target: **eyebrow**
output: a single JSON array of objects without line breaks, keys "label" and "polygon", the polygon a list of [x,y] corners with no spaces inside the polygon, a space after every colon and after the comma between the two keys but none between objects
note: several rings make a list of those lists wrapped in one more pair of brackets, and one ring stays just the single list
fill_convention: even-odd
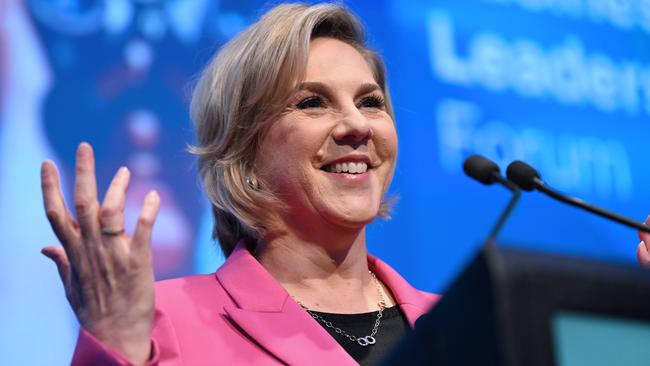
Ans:
[{"label": "eyebrow", "polygon": [[[329,96],[332,94],[332,90],[327,84],[320,82],[304,82],[298,85],[297,90],[308,90]],[[374,83],[362,83],[357,89],[356,94],[359,95],[367,94],[378,90],[383,92],[381,88],[378,84]]]}]

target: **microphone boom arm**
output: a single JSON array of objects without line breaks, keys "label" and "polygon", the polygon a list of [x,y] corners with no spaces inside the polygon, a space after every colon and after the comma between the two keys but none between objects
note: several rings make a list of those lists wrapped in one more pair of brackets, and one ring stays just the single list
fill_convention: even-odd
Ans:
[{"label": "microphone boom arm", "polygon": [[521,196],[520,190],[518,188],[514,183],[509,180],[504,178],[499,174],[495,173],[493,179],[507,188],[513,193],[506,207],[502,212],[497,221],[493,227],[486,241],[486,245],[493,245],[500,231],[507,220],[511,214]]},{"label": "microphone boom arm", "polygon": [[547,195],[559,201],[566,203],[575,207],[582,208],[602,217],[610,219],[619,223],[650,234],[650,226],[636,221],[593,205],[578,198],[561,194],[548,186],[539,178],[535,177],[533,181],[537,189]]}]

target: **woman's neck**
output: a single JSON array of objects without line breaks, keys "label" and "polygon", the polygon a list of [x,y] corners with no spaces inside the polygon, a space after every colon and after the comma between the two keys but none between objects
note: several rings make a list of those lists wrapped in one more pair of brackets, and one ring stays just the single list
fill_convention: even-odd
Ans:
[{"label": "woman's neck", "polygon": [[[255,254],[261,264],[276,278],[295,300],[311,310],[336,313],[358,313],[378,310],[379,297],[377,287],[368,271],[367,254],[365,243],[365,229],[335,235],[319,236],[327,238],[326,243],[303,239],[291,233],[285,233],[259,245]],[[391,298],[384,292],[384,297]]]}]

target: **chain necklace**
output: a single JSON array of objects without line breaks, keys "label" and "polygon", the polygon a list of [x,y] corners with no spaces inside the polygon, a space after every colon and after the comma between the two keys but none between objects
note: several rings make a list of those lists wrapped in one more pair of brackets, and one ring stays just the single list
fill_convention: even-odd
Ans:
[{"label": "chain necklace", "polygon": [[377,333],[383,316],[383,312],[386,307],[386,305],[380,283],[373,272],[369,271],[370,274],[375,284],[380,300],[378,303],[379,309],[375,323],[369,335],[362,337],[357,337],[346,332],[318,314],[309,309],[296,299],[296,302],[313,318],[322,323],[328,328],[333,329],[336,333],[349,339],[350,341],[355,342],[364,347],[375,344],[376,342],[375,336]]}]

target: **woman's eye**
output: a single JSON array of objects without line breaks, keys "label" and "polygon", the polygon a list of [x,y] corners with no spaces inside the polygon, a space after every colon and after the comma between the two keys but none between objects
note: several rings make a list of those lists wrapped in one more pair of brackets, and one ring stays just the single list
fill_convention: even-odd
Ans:
[{"label": "woman's eye", "polygon": [[385,103],[383,98],[376,96],[369,96],[362,99],[359,104],[359,107],[364,108],[372,108],[383,109]]},{"label": "woman's eye", "polygon": [[312,96],[301,100],[301,101],[296,104],[297,109],[319,108],[324,106],[325,104],[322,98],[318,96]]}]

